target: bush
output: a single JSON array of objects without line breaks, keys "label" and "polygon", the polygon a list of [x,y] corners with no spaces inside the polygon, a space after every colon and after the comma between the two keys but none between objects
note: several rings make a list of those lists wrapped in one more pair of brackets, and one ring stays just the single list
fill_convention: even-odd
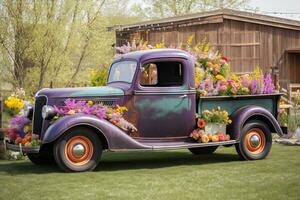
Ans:
[{"label": "bush", "polygon": [[109,69],[110,68],[106,65],[105,65],[101,67],[100,68],[100,69],[94,71],[93,70],[91,74],[91,78],[90,82],[92,86],[102,86],[106,85]]}]

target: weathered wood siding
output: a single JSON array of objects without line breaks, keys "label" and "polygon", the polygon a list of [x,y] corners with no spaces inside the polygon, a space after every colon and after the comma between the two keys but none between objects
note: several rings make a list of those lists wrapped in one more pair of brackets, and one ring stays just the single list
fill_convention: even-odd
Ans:
[{"label": "weathered wood siding", "polygon": [[300,31],[275,27],[266,25],[240,21],[229,19],[223,19],[223,20],[210,23],[187,26],[164,28],[159,30],[155,29],[151,30],[143,30],[139,32],[133,32],[118,38],[118,32],[117,35],[117,45],[123,44],[127,41],[135,39],[139,40],[140,39],[146,40],[152,45],[163,41],[168,46],[175,46],[181,43],[185,43],[190,36],[195,34],[194,44],[206,40],[215,48],[230,59],[231,67],[232,71],[242,73],[253,71],[254,67],[258,64],[265,72],[269,71],[271,66],[278,66],[280,75],[279,76],[280,83],[284,88],[291,82],[299,82],[300,73],[299,58],[300,54],[296,54],[292,55],[287,53],[286,50],[300,47]]}]

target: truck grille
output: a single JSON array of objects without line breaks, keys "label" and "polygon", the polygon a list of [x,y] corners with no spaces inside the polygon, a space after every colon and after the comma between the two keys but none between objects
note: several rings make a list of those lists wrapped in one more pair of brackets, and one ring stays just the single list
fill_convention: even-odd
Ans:
[{"label": "truck grille", "polygon": [[115,105],[115,101],[113,100],[101,100],[97,103],[100,103],[106,106],[114,106]]},{"label": "truck grille", "polygon": [[37,98],[36,96],[35,105],[33,119],[33,133],[36,134],[40,135],[42,131],[43,124],[42,111],[43,106],[47,104],[47,97],[43,96],[38,96]]}]

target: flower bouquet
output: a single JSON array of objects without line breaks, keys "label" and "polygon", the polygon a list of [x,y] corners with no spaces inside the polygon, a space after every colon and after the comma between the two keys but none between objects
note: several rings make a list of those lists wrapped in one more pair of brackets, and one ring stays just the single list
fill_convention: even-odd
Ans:
[{"label": "flower bouquet", "polygon": [[32,147],[39,146],[40,144],[39,136],[35,134],[32,133],[32,128],[31,120],[21,115],[17,115],[9,120],[9,128],[5,129],[4,130],[4,131],[9,142],[18,145],[22,144],[20,145],[27,147]]},{"label": "flower bouquet", "polygon": [[206,110],[202,112],[202,117],[206,123],[205,130],[207,132],[211,133],[212,135],[216,134],[220,132],[222,133],[226,133],[226,125],[231,123],[232,122],[229,118],[228,116],[228,112],[224,110],[221,110],[220,106],[215,109],[210,110],[212,111]]},{"label": "flower bouquet", "polygon": [[226,134],[226,125],[231,123],[231,121],[228,116],[228,112],[224,110],[223,109],[222,111],[220,107],[216,107],[218,108],[211,111],[207,110],[203,111],[201,118],[197,118],[197,127],[190,135],[190,137],[194,140],[198,142],[204,143],[213,142],[226,141],[230,140],[230,135]]}]

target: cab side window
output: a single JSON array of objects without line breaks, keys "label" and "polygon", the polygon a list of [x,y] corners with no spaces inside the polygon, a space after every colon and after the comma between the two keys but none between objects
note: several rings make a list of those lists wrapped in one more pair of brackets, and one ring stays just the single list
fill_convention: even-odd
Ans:
[{"label": "cab side window", "polygon": [[143,86],[159,87],[178,86],[183,85],[183,67],[182,63],[178,62],[171,61],[167,61],[165,62],[159,62],[147,63],[143,65],[141,69],[140,80],[140,85]]}]

